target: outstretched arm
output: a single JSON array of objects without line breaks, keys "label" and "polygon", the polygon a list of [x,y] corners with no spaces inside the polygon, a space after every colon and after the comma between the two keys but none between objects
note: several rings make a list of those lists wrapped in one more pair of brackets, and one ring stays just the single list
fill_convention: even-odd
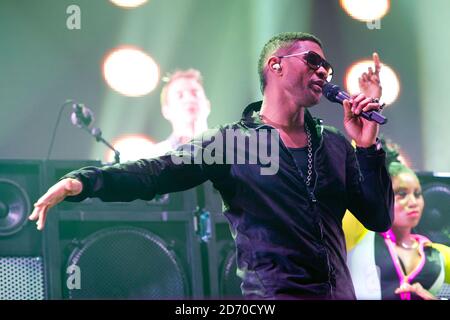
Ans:
[{"label": "outstretched arm", "polygon": [[28,219],[37,221],[37,228],[42,231],[48,210],[63,200],[78,202],[88,198],[98,198],[104,201],[117,201],[128,202],[136,199],[151,200],[157,195],[186,190],[196,186],[211,178],[214,170],[226,170],[226,166],[217,166],[204,164],[202,155],[210,147],[211,139],[222,134],[219,130],[211,130],[198,139],[192,141],[176,150],[160,157],[102,167],[87,167],[69,173],[53,186],[36,202],[34,210]]}]

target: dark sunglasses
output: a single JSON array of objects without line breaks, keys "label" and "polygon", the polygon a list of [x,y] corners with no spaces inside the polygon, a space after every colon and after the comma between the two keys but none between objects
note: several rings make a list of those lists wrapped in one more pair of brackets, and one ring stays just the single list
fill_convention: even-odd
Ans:
[{"label": "dark sunglasses", "polygon": [[333,69],[330,63],[321,57],[320,55],[313,51],[305,51],[303,52],[286,55],[280,56],[277,57],[280,58],[284,58],[298,56],[302,55],[303,56],[305,61],[311,69],[316,70],[320,68],[322,66],[327,72],[327,82],[331,81],[333,73]]}]

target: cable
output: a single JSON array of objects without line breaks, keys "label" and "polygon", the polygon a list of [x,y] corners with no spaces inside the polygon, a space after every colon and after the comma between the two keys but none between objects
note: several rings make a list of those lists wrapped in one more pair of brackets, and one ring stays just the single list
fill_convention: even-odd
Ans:
[{"label": "cable", "polygon": [[72,100],[67,100],[60,108],[57,120],[53,131],[50,145],[48,151],[47,156],[45,160],[49,160],[50,156],[53,146],[56,134],[57,128],[61,118],[62,112],[65,106],[71,104],[75,102]]}]

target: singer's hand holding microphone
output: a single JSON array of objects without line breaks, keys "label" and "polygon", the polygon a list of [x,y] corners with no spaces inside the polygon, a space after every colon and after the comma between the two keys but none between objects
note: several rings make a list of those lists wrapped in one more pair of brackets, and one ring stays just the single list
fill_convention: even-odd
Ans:
[{"label": "singer's hand holding microphone", "polygon": [[322,88],[324,96],[330,101],[342,104],[344,108],[344,126],[348,134],[356,143],[360,147],[369,147],[375,144],[379,129],[379,124],[383,124],[387,122],[387,119],[379,113],[380,105],[378,101],[363,94],[359,94],[351,96],[347,93],[341,90],[338,86],[331,83],[326,83]]},{"label": "singer's hand holding microphone", "polygon": [[343,101],[344,113],[344,126],[347,132],[359,147],[369,147],[375,143],[379,130],[379,126],[377,122],[373,121],[369,121],[360,116],[363,113],[367,114],[371,112],[377,112],[379,108],[379,102],[372,102],[373,98],[368,98],[362,94],[352,96],[348,101],[347,99]]},{"label": "singer's hand holding microphone", "polygon": [[326,82],[322,88],[323,94],[328,100],[342,104],[344,108],[344,126],[349,136],[356,142],[357,146],[364,147],[368,147],[375,143],[378,134],[379,126],[387,123],[387,118],[382,115],[381,111],[385,104],[380,105],[378,98],[381,98],[382,88],[380,82],[380,75],[381,63],[378,54],[374,51],[373,56],[374,70],[370,66],[367,72],[364,72],[359,79],[359,86],[362,93],[351,96],[336,85]]},{"label": "singer's hand holding microphone", "polygon": [[[322,90],[323,94],[326,98],[332,102],[336,102],[344,105],[345,100],[349,101],[352,105],[350,110],[357,116],[361,116],[367,120],[374,121],[380,124],[384,124],[387,122],[387,118],[386,118],[379,113],[384,105],[380,105],[378,99],[368,97],[361,93],[356,95],[351,96],[346,92],[342,90],[338,86],[328,82],[324,84]],[[374,108],[369,108],[365,106],[369,103],[376,107]],[[361,104],[361,108],[357,108],[359,104]],[[366,103],[365,99],[367,99],[367,103]],[[362,97],[358,99],[358,97]]]}]

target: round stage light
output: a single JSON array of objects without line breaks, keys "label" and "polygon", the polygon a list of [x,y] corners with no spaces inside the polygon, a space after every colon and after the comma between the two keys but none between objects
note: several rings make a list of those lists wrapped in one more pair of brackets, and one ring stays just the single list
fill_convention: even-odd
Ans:
[{"label": "round stage light", "polygon": [[[132,161],[144,158],[147,158],[154,154],[152,152],[155,142],[149,137],[145,135],[137,134],[135,135],[128,135],[122,136],[116,139],[112,144],[114,148],[120,152],[120,159],[121,163],[128,161]],[[107,153],[106,158],[108,162],[114,162],[114,153],[112,150],[108,150]]]},{"label": "round stage light", "polygon": [[390,0],[340,0],[340,5],[349,15],[355,19],[363,21],[371,21],[375,20],[380,19],[389,11],[390,5]]},{"label": "round stage light", "polygon": [[111,0],[109,1],[118,6],[126,8],[134,8],[139,6],[147,2],[149,0]]},{"label": "round stage light", "polygon": [[[381,100],[388,105],[392,104],[397,98],[399,94],[400,90],[400,82],[398,77],[395,71],[389,66],[385,64],[381,63],[380,77],[380,81],[382,86],[382,95]],[[351,65],[349,69],[347,70],[345,78],[345,82],[347,91],[351,94],[355,94],[360,92],[358,79],[364,73],[362,72],[367,72],[369,66],[373,68],[371,69],[375,69],[372,60],[362,60]]]},{"label": "round stage light", "polygon": [[140,49],[132,47],[120,47],[107,54],[103,62],[103,75],[105,80],[110,87],[121,94],[134,97],[146,95],[156,88],[159,80],[159,67],[149,55]]}]

